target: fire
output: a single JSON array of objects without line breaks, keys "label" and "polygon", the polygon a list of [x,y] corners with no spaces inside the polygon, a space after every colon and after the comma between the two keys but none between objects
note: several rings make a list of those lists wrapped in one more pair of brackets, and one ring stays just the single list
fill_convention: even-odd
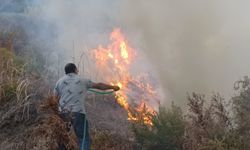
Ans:
[{"label": "fire", "polygon": [[122,87],[122,83],[118,82],[117,84],[121,89]]},{"label": "fire", "polygon": [[118,85],[121,90],[117,92],[115,96],[117,101],[123,108],[127,110],[128,116],[128,120],[134,121],[138,121],[140,119],[139,116],[135,115],[132,108],[138,112],[141,116],[144,123],[151,126],[152,124],[152,117],[147,113],[154,114],[154,109],[147,103],[146,97],[154,96],[156,93],[153,87],[144,76],[140,75],[132,75],[130,69],[134,61],[137,56],[136,50],[131,47],[126,39],[119,29],[114,29],[110,36],[111,43],[107,47],[99,46],[98,48],[91,51],[95,62],[96,62],[96,69],[102,73],[102,77],[108,82],[109,82],[113,85]]},{"label": "fire", "polygon": [[108,53],[108,55],[110,58],[114,58],[114,56],[110,53]]},{"label": "fire", "polygon": [[125,59],[128,59],[128,52],[127,51],[125,42],[122,42],[120,45],[121,52],[121,56]]}]

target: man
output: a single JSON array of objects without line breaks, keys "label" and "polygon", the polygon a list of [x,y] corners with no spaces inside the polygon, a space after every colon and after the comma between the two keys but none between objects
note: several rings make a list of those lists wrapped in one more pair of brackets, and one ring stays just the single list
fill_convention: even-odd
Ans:
[{"label": "man", "polygon": [[75,64],[71,63],[68,63],[65,67],[65,76],[58,80],[54,89],[54,93],[59,99],[59,113],[60,111],[62,117],[65,121],[69,120],[73,126],[75,132],[78,139],[80,149],[83,150],[89,150],[90,148],[90,141],[88,127],[88,123],[86,119],[86,112],[84,104],[85,102],[85,98],[87,91],[89,88],[93,88],[103,90],[114,89],[112,90],[117,91],[120,89],[118,86],[114,86],[102,83],[95,83],[87,79],[81,79],[78,75],[78,70]]}]

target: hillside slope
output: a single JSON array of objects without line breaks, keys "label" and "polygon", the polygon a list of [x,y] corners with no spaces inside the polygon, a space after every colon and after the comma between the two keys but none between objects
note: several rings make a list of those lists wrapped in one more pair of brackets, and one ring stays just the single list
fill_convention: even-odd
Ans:
[{"label": "hillside slope", "polygon": [[[2,150],[15,149],[57,149],[62,144],[66,145],[68,149],[76,149],[76,144],[73,132],[69,133],[66,132],[66,126],[59,116],[57,110],[57,102],[52,98],[48,98],[50,94],[48,94],[51,89],[47,81],[42,76],[27,69],[27,65],[23,59],[21,59],[7,49],[1,48],[0,65],[2,71],[0,77],[1,81],[0,92],[0,146]],[[92,149],[131,149],[132,143],[127,139],[132,139],[134,135],[130,132],[130,124],[127,120],[127,116],[126,111],[121,108],[116,102],[113,95],[96,95],[90,92],[86,103],[88,116],[90,123],[92,142]]]}]

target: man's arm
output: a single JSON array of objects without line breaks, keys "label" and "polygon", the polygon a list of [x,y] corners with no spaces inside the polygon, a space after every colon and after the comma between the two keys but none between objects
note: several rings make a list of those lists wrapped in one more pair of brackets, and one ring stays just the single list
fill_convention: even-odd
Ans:
[{"label": "man's arm", "polygon": [[118,86],[114,86],[103,83],[92,83],[91,89],[92,88],[93,88],[101,90],[105,90],[114,89],[112,90],[116,91],[120,90],[120,87]]}]

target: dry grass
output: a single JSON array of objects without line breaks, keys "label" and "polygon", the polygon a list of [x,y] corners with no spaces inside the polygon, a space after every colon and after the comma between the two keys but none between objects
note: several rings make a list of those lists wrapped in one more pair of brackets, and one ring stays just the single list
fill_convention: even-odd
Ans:
[{"label": "dry grass", "polygon": [[25,150],[23,149],[39,150],[43,149],[44,150],[57,150],[60,145],[64,145],[68,150],[73,150],[77,148],[77,143],[76,145],[74,134],[67,132],[67,128],[65,124],[62,119],[58,115],[57,110],[57,105],[54,98],[50,97],[43,101],[40,105],[32,106],[34,113],[30,112],[30,118],[25,120],[21,120],[22,113],[23,107],[16,107],[13,111],[9,113],[5,113],[1,119],[0,130],[1,128],[0,137],[0,143],[1,149],[5,150],[12,149],[18,149]]},{"label": "dry grass", "polygon": [[39,114],[46,116],[43,120],[40,126],[35,129],[34,130],[35,135],[42,135],[50,139],[45,145],[50,149],[58,149],[58,146],[61,145],[66,145],[64,146],[68,149],[66,150],[73,150],[77,148],[76,138],[73,132],[67,132],[67,127],[65,123],[63,121],[58,114],[57,108],[58,104],[57,105],[58,99],[54,98],[55,97],[51,97],[47,99],[40,105]]},{"label": "dry grass", "polygon": [[134,142],[124,138],[124,137],[119,136],[119,134],[112,134],[108,131],[102,130],[92,130],[91,135],[92,142],[91,149],[94,150],[129,150],[133,149]]},{"label": "dry grass", "polygon": [[[41,100],[37,99],[40,97],[37,91],[42,92],[39,87],[44,81],[29,73],[26,73],[25,64],[20,60],[12,53],[5,49],[0,49],[0,71],[1,69],[0,78],[0,116],[1,114],[0,123],[0,145],[1,149],[5,150],[12,149],[41,149],[56,150],[60,145],[64,145],[68,150],[72,150],[76,149],[76,143],[74,140],[75,138],[66,131],[66,125],[58,115],[57,111],[57,104],[55,98],[48,98],[44,100],[39,104]],[[47,95],[44,92],[43,95]]]},{"label": "dry grass", "polygon": [[20,96],[25,92],[28,90],[23,88],[27,88],[27,86],[22,86],[23,83],[25,83],[24,74],[24,68],[23,70],[24,65],[18,64],[15,61],[15,56],[9,51],[5,49],[0,49],[0,54],[1,52],[0,59],[0,71],[1,69],[0,77],[0,87],[1,91],[0,96],[0,102],[11,100],[15,97],[15,98],[19,98],[18,100],[22,99],[21,98]]}]

